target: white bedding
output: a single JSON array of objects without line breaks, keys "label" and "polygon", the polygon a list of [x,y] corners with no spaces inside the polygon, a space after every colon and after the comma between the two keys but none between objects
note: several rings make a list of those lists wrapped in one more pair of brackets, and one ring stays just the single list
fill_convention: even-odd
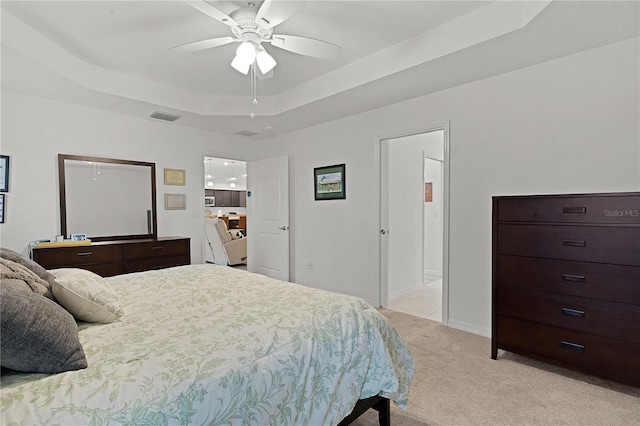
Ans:
[{"label": "white bedding", "polygon": [[221,266],[208,264],[187,266],[107,278],[118,293],[124,312],[122,321],[109,324],[80,323],[79,335],[89,364],[87,369],[53,375],[35,374],[11,374],[2,376],[0,403],[2,425],[158,424],[335,425],[352,410],[357,400],[380,394],[405,407],[415,364],[405,344],[385,317],[361,299],[308,288]]}]

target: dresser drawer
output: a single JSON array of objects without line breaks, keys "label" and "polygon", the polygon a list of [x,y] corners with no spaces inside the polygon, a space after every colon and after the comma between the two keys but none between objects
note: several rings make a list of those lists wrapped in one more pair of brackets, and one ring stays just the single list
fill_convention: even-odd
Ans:
[{"label": "dresser drawer", "polygon": [[499,347],[506,350],[536,357],[548,361],[556,361],[562,365],[573,368],[580,367],[605,377],[639,386],[640,382],[640,364],[637,357],[640,352],[640,344],[620,340],[562,328],[539,324],[508,317],[498,317],[497,336]]},{"label": "dresser drawer", "polygon": [[503,255],[499,255],[497,262],[497,280],[498,290],[505,285],[606,300],[640,305],[640,267],[548,259]]},{"label": "dresser drawer", "polygon": [[505,286],[499,289],[497,296],[498,305],[497,314],[590,333],[598,335],[640,343],[640,306],[623,303],[600,300],[582,297]]},{"label": "dresser drawer", "polygon": [[95,263],[114,262],[121,262],[122,258],[122,246],[118,245],[92,245],[35,249],[33,249],[33,256],[34,260],[46,269],[52,269],[66,267],[80,267],[77,265],[83,265]]},{"label": "dresser drawer", "polygon": [[555,225],[508,224],[498,224],[497,253],[502,254],[570,260],[640,266],[640,227],[622,227]]},{"label": "dresser drawer", "polygon": [[506,197],[498,199],[498,220],[503,221],[552,222],[627,224],[640,224],[640,197],[636,194],[609,194],[605,195],[575,196],[539,196],[510,198]]},{"label": "dresser drawer", "polygon": [[166,268],[170,267],[186,265],[190,264],[190,257],[186,255],[181,256],[149,258],[145,259],[129,260],[125,260],[125,272],[129,273],[132,272],[137,272],[149,270]]},{"label": "dresser drawer", "polygon": [[189,239],[178,239],[174,240],[161,240],[132,244],[124,244],[124,255],[126,260],[146,258],[173,256],[187,255],[190,250],[189,243]]}]

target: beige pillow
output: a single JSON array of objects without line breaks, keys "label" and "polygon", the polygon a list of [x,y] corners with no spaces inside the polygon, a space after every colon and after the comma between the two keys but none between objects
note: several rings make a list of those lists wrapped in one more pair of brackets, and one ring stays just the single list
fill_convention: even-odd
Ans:
[{"label": "beige pillow", "polygon": [[0,248],[0,258],[12,262],[19,264],[36,274],[40,278],[46,282],[44,284],[46,288],[44,292],[36,290],[33,286],[26,283],[35,292],[53,300],[53,295],[51,289],[54,279],[53,275],[48,272],[41,266],[32,260],[10,249],[4,248]]},{"label": "beige pillow", "polygon": [[69,268],[63,268],[49,271],[55,276],[55,282],[53,286],[53,293],[57,301],[78,320],[99,323],[110,323],[118,320],[123,314],[117,293],[105,279],[90,271],[81,269]]}]

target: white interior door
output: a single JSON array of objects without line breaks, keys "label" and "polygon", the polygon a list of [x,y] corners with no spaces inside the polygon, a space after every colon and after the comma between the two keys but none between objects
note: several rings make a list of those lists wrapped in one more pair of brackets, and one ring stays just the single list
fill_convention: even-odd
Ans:
[{"label": "white interior door", "polygon": [[289,183],[288,156],[282,156],[247,163],[247,207],[248,260],[247,270],[285,281],[289,281]]}]

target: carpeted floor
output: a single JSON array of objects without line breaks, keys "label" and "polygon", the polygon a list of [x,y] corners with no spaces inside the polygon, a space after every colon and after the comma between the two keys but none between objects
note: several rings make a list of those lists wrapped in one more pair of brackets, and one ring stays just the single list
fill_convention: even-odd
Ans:
[{"label": "carpeted floor", "polygon": [[[393,426],[440,425],[629,425],[640,425],[640,388],[624,385],[542,363],[501,350],[497,361],[490,358],[490,339],[443,326],[439,323],[386,309],[382,309],[409,346],[416,363],[416,370],[409,397],[408,412],[403,411],[392,405],[391,422]],[[353,423],[359,426],[378,425],[377,412],[370,410]]]}]

